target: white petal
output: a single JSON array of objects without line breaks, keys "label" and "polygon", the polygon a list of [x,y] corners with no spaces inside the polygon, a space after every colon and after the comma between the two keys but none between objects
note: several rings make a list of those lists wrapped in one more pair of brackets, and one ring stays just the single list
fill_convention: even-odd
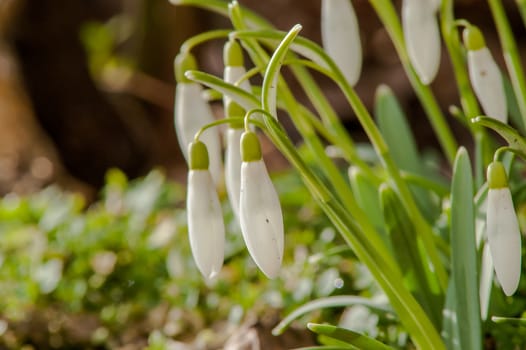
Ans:
[{"label": "white petal", "polygon": [[240,223],[243,236],[248,249],[255,262],[265,275],[270,278],[274,278],[278,275],[282,260],[284,244],[284,236],[283,219],[280,202],[277,193],[269,176],[264,162],[261,160],[252,162],[243,162],[241,169]]},{"label": "white petal", "polygon": [[191,248],[194,259],[199,270],[207,281],[213,280],[219,272],[223,264],[224,254],[225,228],[220,203],[210,173],[205,170],[190,170],[188,177],[187,212],[188,220],[188,231]]},{"label": "white petal", "polygon": [[488,193],[487,212],[487,232],[488,240],[497,278],[499,281],[505,294],[509,296],[515,292],[519,284],[521,269],[521,236],[517,216],[515,212],[509,188],[489,189]]},{"label": "white petal", "polygon": [[[200,85],[195,83],[178,83],[176,87],[175,106],[174,108],[176,132],[181,150],[186,160],[188,160],[188,144],[193,141],[195,135],[198,130],[205,125],[215,120],[209,105],[202,97],[202,89]],[[215,183],[218,184],[222,182],[221,146],[218,129],[216,128],[210,128],[201,135],[201,141],[205,143],[208,151],[210,164],[209,168]]]},{"label": "white petal", "polygon": [[322,0],[321,15],[321,33],[323,46],[327,53],[335,62],[342,71],[343,74],[351,85],[355,85],[359,78],[361,70],[362,60],[362,51],[358,21],[350,0]]},{"label": "white petal", "polygon": [[503,82],[501,73],[490,52],[487,47],[474,51],[468,51],[468,66],[471,83],[479,101],[486,115],[494,118],[506,124],[508,117],[507,109],[507,105]]},{"label": "white petal", "polygon": [[435,13],[435,5],[429,0],[404,0],[402,4],[402,20],[404,36],[409,58],[422,83],[429,84],[433,81],[438,71],[441,57],[441,47],[439,27]]},{"label": "white petal", "polygon": [[[224,71],[223,78],[226,83],[234,84],[246,74],[246,69],[242,66],[225,66]],[[251,93],[251,83],[247,80],[243,80],[239,85],[239,87],[247,92]],[[226,109],[231,100],[230,96],[224,95],[223,100],[223,104]]]},{"label": "white petal", "polygon": [[226,138],[227,146],[226,144],[225,167],[225,180],[228,197],[235,215],[239,219],[239,205],[241,181],[241,164],[242,164],[240,148],[240,139],[245,129],[234,129],[228,128]]}]

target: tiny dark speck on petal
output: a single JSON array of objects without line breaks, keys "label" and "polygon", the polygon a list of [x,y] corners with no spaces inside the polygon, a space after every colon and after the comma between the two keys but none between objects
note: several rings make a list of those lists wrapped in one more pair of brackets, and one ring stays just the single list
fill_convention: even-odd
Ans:
[{"label": "tiny dark speck on petal", "polygon": [[267,218],[265,219],[266,223],[269,223],[269,219]]}]

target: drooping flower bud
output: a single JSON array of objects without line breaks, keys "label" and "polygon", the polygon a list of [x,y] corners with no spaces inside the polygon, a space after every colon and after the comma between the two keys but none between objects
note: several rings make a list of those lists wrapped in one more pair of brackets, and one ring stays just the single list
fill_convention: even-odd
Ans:
[{"label": "drooping flower bud", "polygon": [[[241,175],[241,154],[240,143],[241,137],[244,131],[242,123],[238,125],[232,123],[226,132],[225,168],[225,181],[228,197],[235,215],[239,220],[239,206],[241,182],[240,173]],[[228,117],[242,117],[244,114],[244,109],[236,103],[232,101],[228,106],[227,113],[226,113]]]},{"label": "drooping flower bud", "polygon": [[477,27],[471,25],[464,30],[463,35],[464,43],[468,51],[467,55],[469,75],[472,86],[485,114],[502,122],[507,124],[508,115],[506,98],[502,76],[500,70],[486,45],[482,34]]},{"label": "drooping flower bud", "polygon": [[410,61],[423,84],[429,84],[434,80],[439,68],[441,56],[441,50],[440,33],[436,15],[437,5],[435,0],[403,0],[402,5],[402,20],[404,37],[407,50]]},{"label": "drooping flower bud", "polygon": [[321,11],[321,33],[323,46],[327,53],[341,70],[343,74],[352,87],[356,84],[360,76],[362,63],[362,52],[360,34],[358,22],[351,0],[322,0]]},{"label": "drooping flower bud", "polygon": [[[213,114],[209,105],[202,97],[202,89],[201,85],[190,81],[184,76],[184,72],[188,70],[197,68],[196,62],[192,55],[188,53],[180,53],[175,60],[175,70],[177,83],[175,100],[174,113],[175,128],[181,151],[188,162],[188,146],[193,140],[196,133],[205,125],[214,121]],[[222,182],[221,146],[219,135],[217,128],[212,128],[205,131],[201,136],[201,140],[206,144],[210,157],[210,171],[216,185]]]},{"label": "drooping flower bud", "polygon": [[241,170],[240,221],[242,233],[248,250],[256,264],[268,278],[275,278],[279,273],[283,255],[284,243],[284,231],[282,211],[278,196],[262,158],[260,144],[256,134],[250,131],[243,134],[241,140],[242,165]]},{"label": "drooping flower bud", "polygon": [[189,146],[189,169],[187,189],[187,210],[188,232],[191,249],[194,259],[199,270],[207,282],[214,280],[217,276],[222,266],[224,257],[225,233],[225,229],[221,207],[210,172],[208,170],[209,162],[207,148],[203,142],[192,142]]},{"label": "drooping flower bud", "polygon": [[487,173],[489,188],[487,202],[487,236],[491,254],[497,278],[505,294],[509,296],[515,292],[519,284],[521,269],[521,235],[517,217],[512,200],[511,193],[507,183],[507,177],[502,163],[498,162],[494,162],[489,165]]},{"label": "drooping flower bud", "polygon": [[[234,40],[229,40],[225,45],[223,50],[224,70],[223,78],[225,82],[233,84],[240,80],[246,73],[246,69],[244,66],[244,60],[241,46]],[[251,86],[249,80],[242,80],[239,87],[247,92],[251,92]],[[226,111],[232,99],[224,94],[223,99],[223,104]]]}]

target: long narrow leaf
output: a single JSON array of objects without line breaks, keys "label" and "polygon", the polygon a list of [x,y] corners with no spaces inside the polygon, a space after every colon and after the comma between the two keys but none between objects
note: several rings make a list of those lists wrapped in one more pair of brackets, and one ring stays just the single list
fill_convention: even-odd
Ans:
[{"label": "long narrow leaf", "polygon": [[[422,165],[423,163],[418,151],[414,137],[406,116],[401,107],[396,97],[388,86],[382,85],[378,87],[375,97],[374,112],[378,127],[388,146],[394,161],[400,169],[412,173],[423,176],[427,176]],[[436,219],[439,209],[437,205],[432,202],[428,192],[419,187],[411,186],[411,191],[427,219],[431,221]]]},{"label": "long narrow leaf", "polygon": [[460,148],[454,164],[452,185],[451,208],[451,229],[450,233],[452,269],[454,284],[455,305],[457,322],[459,330],[460,344],[462,349],[482,349],[482,339],[480,315],[479,289],[475,235],[475,223],[473,179],[470,160],[466,148]]},{"label": "long narrow leaf", "polygon": [[277,118],[276,105],[276,99],[278,80],[280,69],[283,63],[285,56],[294,40],[302,28],[301,25],[295,25],[287,34],[276,49],[269,61],[262,85],[262,91],[261,96],[262,108],[268,111],[272,115]]},{"label": "long narrow leaf", "polygon": [[422,162],[418,153],[416,143],[406,117],[393,93],[389,87],[385,85],[380,85],[376,91],[374,109],[374,114],[380,130],[391,152],[392,157],[398,166],[403,170],[421,175],[424,175],[422,171]]},{"label": "long narrow leaf", "polygon": [[318,334],[327,336],[347,343],[356,347],[360,349],[375,350],[393,350],[395,349],[382,343],[372,338],[356,332],[349,330],[329,325],[309,323],[308,328],[312,331]]},{"label": "long narrow leaf", "polygon": [[489,117],[480,116],[470,120],[473,124],[487,127],[495,131],[508,142],[510,148],[517,152],[521,154],[526,158],[526,142],[522,136],[513,128],[499,121]]},{"label": "long narrow leaf", "polygon": [[226,83],[225,81],[210,74],[198,71],[191,71],[186,71],[185,75],[188,79],[200,83],[228,96],[246,110],[254,109],[259,107],[259,100],[254,96],[242,89],[232,84]]},{"label": "long narrow leaf", "polygon": [[394,312],[388,307],[363,297],[353,296],[333,296],[331,297],[323,298],[311,301],[303,305],[285,317],[271,332],[275,335],[279,335],[295,320],[307,313],[325,308],[344,307],[355,305],[363,305],[377,312],[384,313],[384,314]]},{"label": "long narrow leaf", "polygon": [[391,247],[401,269],[404,277],[404,283],[407,287],[415,296],[436,326],[440,327],[442,317],[441,313],[443,301],[438,288],[438,282],[432,278],[433,274],[430,268],[427,260],[419,247],[419,237],[416,235],[415,228],[409,216],[402,205],[395,191],[390,187],[386,185],[382,185],[380,189],[380,200],[386,228],[391,242]]}]

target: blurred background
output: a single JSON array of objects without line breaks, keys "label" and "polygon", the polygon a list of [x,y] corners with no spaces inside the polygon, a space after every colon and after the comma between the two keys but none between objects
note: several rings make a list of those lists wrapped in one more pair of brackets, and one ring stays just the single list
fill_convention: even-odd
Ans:
[{"label": "blurred background", "polygon": [[[0,349],[44,349],[53,348],[142,349],[148,343],[153,350],[166,348],[163,344],[174,339],[194,344],[170,349],[221,349],[228,338],[234,343],[244,336],[260,339],[262,349],[284,349],[313,343],[313,336],[302,327],[277,339],[269,331],[285,313],[314,298],[341,294],[368,295],[373,280],[354,259],[294,172],[285,172],[274,178],[285,213],[287,232],[283,277],[272,281],[263,278],[249,258],[228,204],[223,206],[228,234],[226,261],[219,284],[211,289],[203,283],[192,259],[186,236],[185,190],[186,166],[179,149],[173,126],[174,91],[173,60],[185,39],[211,28],[231,28],[227,19],[194,8],[173,6],[165,0],[0,0],[0,196]],[[437,150],[435,137],[410,86],[388,36],[366,0],[352,0],[360,23],[365,64],[356,90],[371,111],[377,85],[386,84],[394,91],[410,120],[420,148]],[[241,4],[257,12],[284,31],[299,23],[303,25],[302,35],[320,43],[320,0],[239,0]],[[496,60],[504,68],[500,47],[485,0],[456,0],[456,15],[479,25]],[[446,52],[443,47],[441,69],[432,87],[444,111],[459,101]],[[360,127],[336,86],[319,75],[315,75],[356,141],[366,141]],[[195,52],[202,70],[222,76],[222,41],[214,41],[198,47]],[[526,50],[524,27],[513,0],[503,0],[521,50]],[[363,309],[359,317],[341,317],[373,332],[392,326],[372,314],[364,324]],[[272,169],[287,167],[285,162],[266,144]],[[458,139],[468,135],[463,124],[450,118]],[[324,322],[341,313],[318,313],[319,320]],[[291,85],[300,101],[308,103],[291,79]],[[218,118],[223,114],[219,103],[212,104]],[[197,343],[207,344],[215,340],[217,345],[196,347]],[[285,117],[281,121],[295,134]]]},{"label": "blurred background", "polygon": [[[89,197],[101,186],[106,170],[116,166],[133,178],[157,166],[164,168],[170,178],[184,180],[185,168],[173,131],[172,112],[174,89],[172,63],[180,45],[186,38],[207,29],[230,26],[227,20],[194,8],[173,6],[166,0],[1,0],[0,5],[0,193],[15,192],[26,193],[55,182],[68,189],[84,192]],[[356,90],[370,107],[377,84],[384,83],[390,85],[414,120],[422,144],[433,143],[434,138],[430,129],[420,114],[419,106],[400,65],[386,32],[382,28],[366,0],[355,0],[354,4],[360,21],[365,58],[364,70]],[[269,19],[279,28],[285,30],[298,22],[304,26],[302,35],[320,42],[319,21],[320,4],[318,0],[296,1],[268,1],[242,0],[241,3]],[[481,26],[492,49],[499,48],[485,1],[457,0],[457,14]],[[443,107],[456,103],[456,91],[452,91],[450,66],[444,56],[439,76],[432,86]],[[202,69],[217,75],[222,73],[221,42],[212,42],[199,48],[197,53]],[[360,131],[350,111],[335,87],[321,79],[331,99],[351,130]],[[508,0],[510,18],[518,30],[524,30],[512,0]]]}]

